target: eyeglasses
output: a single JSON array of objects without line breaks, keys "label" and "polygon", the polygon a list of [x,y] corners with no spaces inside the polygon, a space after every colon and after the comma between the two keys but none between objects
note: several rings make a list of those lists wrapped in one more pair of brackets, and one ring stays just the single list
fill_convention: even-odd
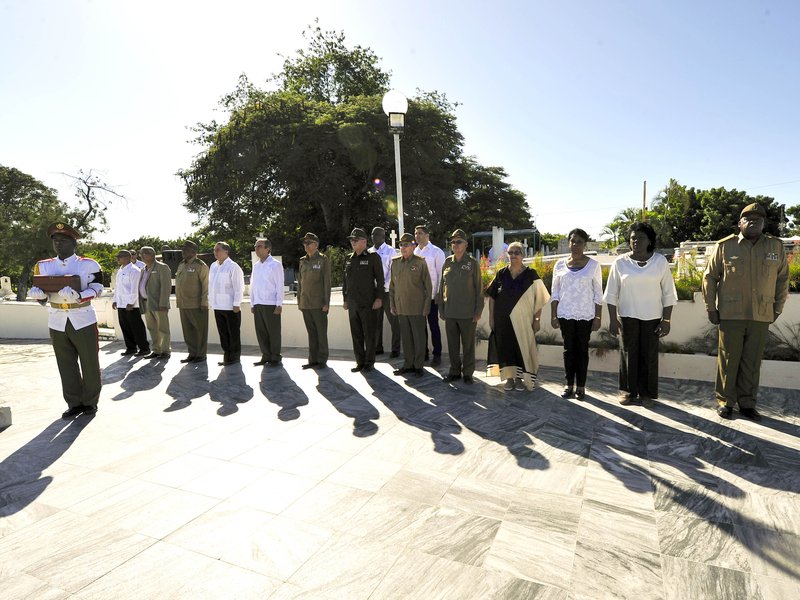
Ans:
[{"label": "eyeglasses", "polygon": [[510,255],[522,255],[522,252],[518,251],[508,251],[507,254]]}]

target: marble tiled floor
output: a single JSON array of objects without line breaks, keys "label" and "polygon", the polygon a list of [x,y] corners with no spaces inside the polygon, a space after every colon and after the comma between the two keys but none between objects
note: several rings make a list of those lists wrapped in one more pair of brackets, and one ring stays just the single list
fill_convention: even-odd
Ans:
[{"label": "marble tiled floor", "polygon": [[248,355],[240,367],[217,368],[215,355],[207,365],[180,365],[181,351],[162,363],[119,357],[119,342],[100,348],[105,383],[98,415],[65,421],[55,362],[49,344],[0,340],[0,404],[12,407],[14,425],[0,433],[0,595],[3,599],[330,598],[362,599],[433,598],[741,600],[800,599],[800,393],[764,388],[760,403],[765,420],[721,422],[711,408],[711,384],[662,380],[662,399],[654,410],[617,405],[614,377],[592,373],[586,401],[560,399],[560,372],[543,368],[540,387],[532,393],[501,391],[498,380],[482,378],[473,386],[447,384],[430,368],[422,379],[392,377],[393,364],[384,359],[373,374],[353,374],[347,354],[334,355],[326,372],[302,371],[303,350],[288,351],[282,369],[257,368]]}]

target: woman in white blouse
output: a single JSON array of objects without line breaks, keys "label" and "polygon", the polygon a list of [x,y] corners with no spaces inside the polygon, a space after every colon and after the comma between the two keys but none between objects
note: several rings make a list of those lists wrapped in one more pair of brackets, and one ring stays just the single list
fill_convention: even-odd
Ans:
[{"label": "woman in white blouse", "polygon": [[635,223],[630,227],[629,236],[631,252],[619,257],[614,263],[610,271],[604,298],[608,306],[610,319],[609,332],[615,336],[622,330],[619,386],[622,393],[620,403],[624,405],[640,400],[644,407],[653,407],[653,399],[658,398],[658,340],[669,333],[672,308],[677,302],[677,293],[667,260],[663,255],[654,252],[656,233],[648,223]]},{"label": "woman in white blouse", "polygon": [[551,326],[555,329],[561,329],[564,349],[564,362],[566,382],[562,397],[567,398],[575,397],[580,400],[584,399],[589,355],[589,341],[592,331],[597,331],[601,325],[602,303],[602,277],[600,264],[595,260],[585,255],[584,250],[589,236],[583,229],[575,228],[568,234],[570,257],[558,260],[553,271],[551,305]]}]

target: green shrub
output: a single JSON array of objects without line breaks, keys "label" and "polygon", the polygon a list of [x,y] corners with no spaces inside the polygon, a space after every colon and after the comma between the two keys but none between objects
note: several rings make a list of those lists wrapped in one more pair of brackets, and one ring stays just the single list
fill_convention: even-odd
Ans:
[{"label": "green shrub", "polygon": [[344,268],[346,256],[351,252],[342,248],[334,246],[328,246],[323,253],[324,255],[328,257],[331,263],[331,285],[334,287],[341,286],[344,279]]}]

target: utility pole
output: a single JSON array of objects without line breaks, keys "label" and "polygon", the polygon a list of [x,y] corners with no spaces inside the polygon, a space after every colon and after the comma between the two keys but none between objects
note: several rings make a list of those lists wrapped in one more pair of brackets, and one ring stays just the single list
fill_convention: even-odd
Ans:
[{"label": "utility pole", "polygon": [[646,222],[646,181],[647,180],[643,181],[643,188],[642,209],[642,222]]}]

